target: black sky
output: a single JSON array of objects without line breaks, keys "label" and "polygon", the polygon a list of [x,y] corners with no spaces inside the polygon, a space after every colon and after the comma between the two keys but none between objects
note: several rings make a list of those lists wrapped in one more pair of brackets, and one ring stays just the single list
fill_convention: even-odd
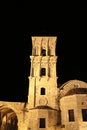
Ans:
[{"label": "black sky", "polygon": [[20,101],[27,101],[28,81],[27,77],[29,76],[30,68],[30,61],[29,56],[31,55],[32,45],[31,40],[31,36],[57,36],[57,40],[56,55],[58,56],[57,67],[57,74],[59,78],[58,80],[58,84],[62,84],[69,80],[74,79],[78,79],[87,82],[87,46],[87,23],[86,16],[87,16],[85,4],[80,2],[80,3],[69,2],[61,3],[63,2],[56,3],[55,1],[48,3],[44,1],[40,3],[38,3],[32,2],[31,4],[27,2],[26,3],[16,2],[16,5],[13,10],[7,11],[9,10],[6,10],[3,16],[1,27],[2,26],[1,36],[2,38],[1,51],[2,49],[1,56],[1,91],[0,98],[1,100]]}]

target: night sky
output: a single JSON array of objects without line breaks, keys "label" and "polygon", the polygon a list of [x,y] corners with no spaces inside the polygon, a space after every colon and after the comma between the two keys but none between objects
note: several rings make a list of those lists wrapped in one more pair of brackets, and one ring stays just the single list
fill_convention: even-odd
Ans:
[{"label": "night sky", "polygon": [[[87,44],[87,23],[86,16],[87,16],[85,4],[83,3],[63,3],[62,5],[62,2],[58,3],[54,2],[54,3],[51,2],[48,4],[44,2],[38,4],[36,3],[16,3],[13,13],[10,9],[10,11],[6,11],[4,17],[4,21],[2,18],[2,28],[1,35],[2,39],[1,50],[1,81],[0,100],[15,101],[21,101],[22,102],[27,101],[28,83],[28,78],[30,70],[30,62],[29,55],[30,57],[32,51],[32,47],[31,36],[57,36],[56,55],[58,56],[57,67],[58,84],[60,85],[71,79],[76,79],[81,80],[87,82]],[[34,7],[33,4],[37,6]]]}]

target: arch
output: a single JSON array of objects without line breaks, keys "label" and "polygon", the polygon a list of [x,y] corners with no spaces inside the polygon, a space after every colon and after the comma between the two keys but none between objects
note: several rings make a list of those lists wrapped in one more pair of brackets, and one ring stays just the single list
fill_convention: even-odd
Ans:
[{"label": "arch", "polygon": [[16,113],[14,112],[15,111],[10,108],[5,106],[1,106],[0,109],[0,129],[3,130],[18,130],[18,119]]},{"label": "arch", "polygon": [[41,68],[40,75],[41,76],[46,76],[46,68]]},{"label": "arch", "polygon": [[46,56],[46,49],[42,49],[41,51],[41,55],[44,56]]}]

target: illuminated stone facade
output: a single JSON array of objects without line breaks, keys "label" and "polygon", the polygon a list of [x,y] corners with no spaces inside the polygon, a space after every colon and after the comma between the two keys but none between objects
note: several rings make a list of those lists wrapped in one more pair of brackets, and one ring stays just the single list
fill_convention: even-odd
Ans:
[{"label": "illuminated stone facade", "polygon": [[56,36],[50,37],[44,36],[33,36],[32,39],[32,55],[30,56],[31,64],[29,80],[28,101],[27,103],[15,102],[6,102],[0,101],[0,130],[87,130],[87,83],[77,80],[71,80],[65,83],[60,87],[58,87],[57,80],[58,78],[56,72],[56,61],[57,63],[56,48],[57,38]]}]

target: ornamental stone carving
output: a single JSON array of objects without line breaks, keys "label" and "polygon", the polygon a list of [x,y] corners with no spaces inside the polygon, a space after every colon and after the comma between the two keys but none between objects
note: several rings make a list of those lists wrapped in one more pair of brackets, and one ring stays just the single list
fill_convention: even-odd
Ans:
[{"label": "ornamental stone carving", "polygon": [[40,98],[39,103],[41,105],[47,105],[48,103],[48,102],[47,98],[43,97],[44,98]]}]

